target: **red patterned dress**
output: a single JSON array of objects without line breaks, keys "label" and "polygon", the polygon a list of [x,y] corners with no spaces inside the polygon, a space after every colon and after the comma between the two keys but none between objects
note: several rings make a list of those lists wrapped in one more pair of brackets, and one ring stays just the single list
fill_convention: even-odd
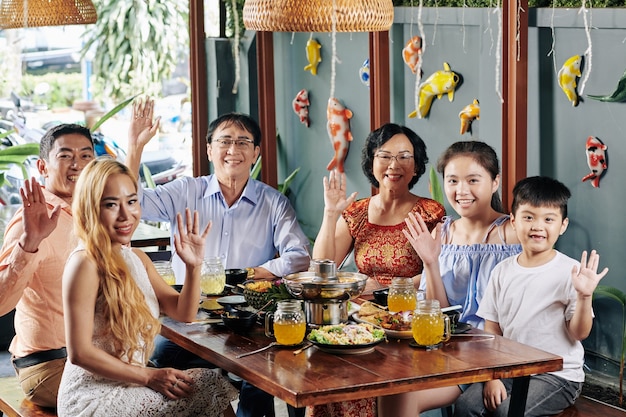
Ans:
[{"label": "red patterned dress", "polygon": [[[368,221],[368,209],[370,198],[365,198],[350,205],[342,214],[348,225],[350,233],[354,240],[354,248],[355,262],[359,272],[367,275],[376,280],[382,286],[389,286],[393,277],[412,277],[421,273],[423,268],[423,263],[402,232],[406,226],[404,222],[390,226],[384,226],[373,224]],[[346,401],[311,407],[307,407],[306,417],[373,417],[377,415],[377,407],[375,398]],[[412,213],[420,213],[430,231],[439,223],[445,214],[445,208],[436,201],[426,198],[420,198],[412,209]]]}]

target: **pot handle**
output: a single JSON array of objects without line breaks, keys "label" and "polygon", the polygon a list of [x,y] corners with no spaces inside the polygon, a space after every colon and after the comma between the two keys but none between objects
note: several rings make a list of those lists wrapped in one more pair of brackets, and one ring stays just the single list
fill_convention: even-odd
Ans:
[{"label": "pot handle", "polygon": [[289,283],[287,286],[288,290],[290,291],[293,296],[297,297],[303,294],[304,286],[300,283]]}]

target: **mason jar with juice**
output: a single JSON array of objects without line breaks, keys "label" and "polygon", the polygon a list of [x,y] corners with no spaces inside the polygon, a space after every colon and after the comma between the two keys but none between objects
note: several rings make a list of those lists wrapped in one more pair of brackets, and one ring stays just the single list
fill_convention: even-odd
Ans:
[{"label": "mason jar with juice", "polygon": [[416,308],[417,298],[417,292],[414,286],[413,278],[409,277],[396,277],[392,279],[388,294],[388,308],[390,312],[412,311]]},{"label": "mason jar with juice", "polygon": [[416,345],[429,350],[433,349],[437,349],[440,343],[448,341],[451,335],[450,318],[441,311],[439,301],[430,299],[428,300],[421,300],[417,302],[416,308],[413,314],[412,327],[412,332]]},{"label": "mason jar with juice", "polygon": [[275,337],[276,341],[281,345],[295,345],[299,344],[303,341],[306,331],[306,320],[299,300],[286,300],[277,302],[277,308],[275,313],[269,313],[266,315],[265,328],[265,332],[268,337]]},{"label": "mason jar with juice", "polygon": [[153,263],[157,271],[168,285],[175,285],[176,281],[174,273],[170,261],[154,261]]},{"label": "mason jar with juice", "polygon": [[226,281],[226,277],[224,268],[219,257],[211,257],[205,259],[202,266],[200,284],[201,289],[204,294],[214,295],[221,294],[224,290]]}]

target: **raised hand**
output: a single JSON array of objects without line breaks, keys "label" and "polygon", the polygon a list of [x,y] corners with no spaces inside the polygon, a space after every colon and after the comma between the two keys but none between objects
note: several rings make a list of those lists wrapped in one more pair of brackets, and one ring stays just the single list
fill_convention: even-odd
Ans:
[{"label": "raised hand", "polygon": [[410,212],[405,220],[407,228],[403,229],[403,233],[406,237],[424,263],[425,264],[430,264],[434,262],[438,262],[438,258],[441,251],[441,224],[436,225],[434,237],[428,229],[426,224],[420,214]]},{"label": "raised hand", "polygon": [[129,135],[129,147],[136,147],[138,146],[142,148],[154,137],[158,130],[160,123],[160,117],[154,118],[154,100],[148,96],[144,98],[138,99],[133,102],[131,122],[130,123],[128,137]]},{"label": "raised hand", "polygon": [[586,297],[592,296],[600,280],[609,272],[607,266],[599,275],[597,272],[599,261],[599,254],[594,250],[592,250],[587,262],[587,251],[583,251],[580,263],[580,267],[574,266],[571,272],[572,282],[574,287],[579,294]]},{"label": "raised hand", "polygon": [[24,250],[35,253],[41,241],[47,237],[53,232],[57,225],[61,207],[57,205],[49,215],[46,201],[40,185],[33,176],[30,180],[26,180],[20,191],[23,207],[23,221],[24,233],[20,240],[20,244]]},{"label": "raised hand", "polygon": [[180,213],[177,214],[178,233],[174,237],[174,243],[176,252],[181,259],[189,266],[198,266],[202,264],[204,257],[204,249],[205,241],[211,227],[212,222],[209,222],[202,233],[199,232],[200,227],[199,220],[199,214],[194,210],[193,217],[189,208],[187,208],[185,214],[187,220],[183,224],[183,219]]},{"label": "raised hand", "polygon": [[350,197],[346,197],[347,182],[345,173],[340,173],[336,170],[332,170],[328,177],[323,178],[325,209],[340,212],[346,209],[356,198],[357,192],[352,193]]}]

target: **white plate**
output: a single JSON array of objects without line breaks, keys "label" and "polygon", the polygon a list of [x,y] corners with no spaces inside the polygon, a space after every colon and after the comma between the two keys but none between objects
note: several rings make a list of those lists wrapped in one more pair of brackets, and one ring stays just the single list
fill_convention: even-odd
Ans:
[{"label": "white plate", "polygon": [[322,351],[327,353],[336,354],[364,354],[373,352],[378,344],[386,339],[381,339],[374,342],[366,344],[356,345],[335,345],[325,344],[313,341],[310,341],[313,345]]},{"label": "white plate", "polygon": [[401,331],[385,329],[381,326],[372,323],[359,317],[358,313],[354,313],[352,316],[353,320],[360,323],[367,323],[382,329],[385,331],[386,336],[397,339],[412,339],[412,330]]},{"label": "white plate", "polygon": [[243,305],[247,303],[244,296],[240,295],[231,295],[233,296],[228,296],[217,298],[215,301],[221,305],[224,306],[238,306]]}]

